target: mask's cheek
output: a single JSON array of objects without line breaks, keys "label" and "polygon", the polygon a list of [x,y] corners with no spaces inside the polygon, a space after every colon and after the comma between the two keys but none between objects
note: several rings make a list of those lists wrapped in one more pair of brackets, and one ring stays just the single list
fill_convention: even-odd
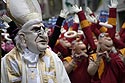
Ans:
[{"label": "mask's cheek", "polygon": [[36,38],[36,37],[29,35],[30,36],[26,37],[26,44],[28,49],[33,52],[35,53],[39,52],[36,50],[38,50],[37,48],[37,44],[35,40]]}]

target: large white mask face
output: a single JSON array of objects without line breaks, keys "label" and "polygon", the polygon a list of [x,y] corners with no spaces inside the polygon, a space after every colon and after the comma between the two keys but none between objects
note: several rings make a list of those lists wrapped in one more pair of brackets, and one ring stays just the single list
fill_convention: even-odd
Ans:
[{"label": "large white mask face", "polygon": [[106,51],[111,50],[112,46],[113,46],[113,42],[111,38],[109,37],[108,33],[105,33],[101,35],[100,36],[99,42],[101,42],[101,49],[105,50]]},{"label": "large white mask face", "polygon": [[48,37],[47,32],[46,32],[44,27],[42,23],[38,23],[38,24],[31,25],[31,26],[26,28],[25,31],[23,31],[25,35],[25,38],[27,47],[30,51],[35,53],[38,54],[41,52],[46,50],[48,43]]}]

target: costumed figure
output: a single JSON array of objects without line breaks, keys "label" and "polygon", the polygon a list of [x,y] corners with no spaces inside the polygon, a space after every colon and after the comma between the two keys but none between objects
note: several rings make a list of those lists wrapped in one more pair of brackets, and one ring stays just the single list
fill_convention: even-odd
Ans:
[{"label": "costumed figure", "polygon": [[39,5],[37,1],[38,0],[7,0],[7,7],[11,15],[20,26],[21,26],[15,39],[16,46],[7,54],[2,58],[1,65],[1,82],[4,83],[71,83],[62,62],[59,58],[48,46],[48,36],[44,26],[41,22],[42,22],[42,17]]}]

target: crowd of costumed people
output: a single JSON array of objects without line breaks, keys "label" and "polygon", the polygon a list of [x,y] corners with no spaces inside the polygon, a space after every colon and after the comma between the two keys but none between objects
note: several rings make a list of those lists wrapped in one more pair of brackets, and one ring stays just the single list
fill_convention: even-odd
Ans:
[{"label": "crowd of costumed people", "polygon": [[[1,35],[1,47],[2,53],[1,60],[1,82],[4,83],[113,83],[125,83],[125,20],[121,27],[117,27],[117,13],[116,11],[118,3],[117,0],[110,0],[111,4],[108,6],[110,11],[101,11],[99,15],[94,14],[94,12],[87,6],[84,11],[83,8],[73,4],[71,8],[72,12],[71,14],[67,9],[62,9],[58,15],[59,16],[52,17],[47,20],[43,20],[41,11],[37,0],[32,1],[30,4],[29,1],[19,0],[11,0],[7,7],[9,11],[9,15],[8,13],[1,15],[0,19]],[[15,1],[24,6],[21,6],[13,2]],[[117,28],[121,29],[118,32]],[[29,9],[32,8],[32,10]]]}]

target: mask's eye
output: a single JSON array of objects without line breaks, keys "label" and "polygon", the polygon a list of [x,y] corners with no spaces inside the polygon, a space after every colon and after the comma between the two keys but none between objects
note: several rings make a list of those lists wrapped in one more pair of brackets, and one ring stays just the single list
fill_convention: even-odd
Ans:
[{"label": "mask's eye", "polygon": [[99,36],[99,38],[102,38],[106,35],[102,33],[101,33]]},{"label": "mask's eye", "polygon": [[41,29],[41,27],[33,27],[32,31],[35,32],[39,32]]}]

